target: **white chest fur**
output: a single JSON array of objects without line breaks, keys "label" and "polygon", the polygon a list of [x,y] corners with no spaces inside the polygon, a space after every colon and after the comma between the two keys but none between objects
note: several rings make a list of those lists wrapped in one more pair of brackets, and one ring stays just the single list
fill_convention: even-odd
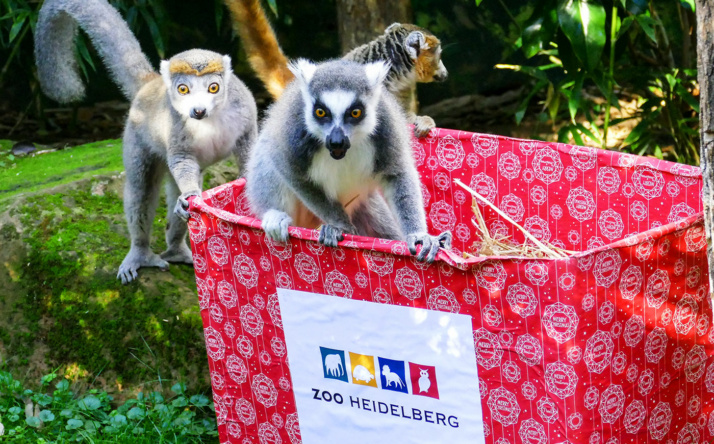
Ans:
[{"label": "white chest fur", "polygon": [[216,115],[201,120],[189,119],[186,123],[186,129],[190,135],[193,150],[201,167],[207,166],[226,158],[230,155],[238,137],[241,126],[235,121],[237,116],[232,116],[227,112],[218,111]]},{"label": "white chest fur", "polygon": [[376,186],[376,182],[373,171],[374,165],[374,146],[370,143],[366,142],[348,149],[344,158],[336,160],[331,157],[328,149],[321,147],[314,156],[308,174],[311,180],[324,189],[328,197],[338,200],[344,204],[359,196],[363,198]]}]

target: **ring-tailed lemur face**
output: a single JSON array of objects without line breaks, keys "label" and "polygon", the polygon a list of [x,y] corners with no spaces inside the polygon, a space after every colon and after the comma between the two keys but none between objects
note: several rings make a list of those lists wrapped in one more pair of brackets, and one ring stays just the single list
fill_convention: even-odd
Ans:
[{"label": "ring-tailed lemur face", "polygon": [[373,133],[377,124],[377,114],[376,109],[382,89],[382,83],[389,70],[388,65],[382,62],[362,65],[351,62],[317,66],[304,60],[300,60],[291,67],[299,82],[304,104],[305,123],[311,134],[322,141],[333,159],[343,159],[349,147],[359,145]]}]

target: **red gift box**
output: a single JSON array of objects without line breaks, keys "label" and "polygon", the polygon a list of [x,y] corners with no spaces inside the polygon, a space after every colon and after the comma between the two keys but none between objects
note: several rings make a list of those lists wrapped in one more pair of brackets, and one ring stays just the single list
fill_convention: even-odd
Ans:
[{"label": "red gift box", "polygon": [[[621,153],[563,144],[524,140],[435,128],[428,138],[413,141],[414,158],[420,173],[430,233],[452,230],[455,249],[442,252],[431,266],[413,260],[404,242],[347,235],[337,249],[317,244],[317,231],[292,227],[288,244],[273,243],[260,229],[260,221],[251,216],[240,180],[209,190],[192,202],[189,229],[221,443],[300,443],[301,435],[276,288],[285,288],[358,300],[471,315],[486,443],[543,443],[710,442],[714,437],[714,337],[701,197],[702,183],[699,168]],[[581,252],[563,260],[503,257],[462,258],[477,240],[469,194],[454,184],[456,178],[469,185],[537,237],[558,247]],[[488,228],[524,243],[523,235],[491,209],[481,206]]]}]

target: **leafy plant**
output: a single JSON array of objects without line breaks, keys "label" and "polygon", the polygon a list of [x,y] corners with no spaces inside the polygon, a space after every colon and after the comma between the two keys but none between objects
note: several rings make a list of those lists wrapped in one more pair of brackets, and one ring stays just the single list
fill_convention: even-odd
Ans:
[{"label": "leafy plant", "polygon": [[[534,97],[542,99],[542,114],[552,122],[561,142],[574,141],[579,144],[592,143],[601,146],[683,162],[698,163],[698,101],[694,95],[697,90],[696,69],[691,69],[693,48],[689,25],[694,5],[690,0],[673,3],[653,0],[530,0],[522,7],[518,14],[511,15],[515,26],[506,34],[512,46],[512,51],[519,51],[529,60],[528,64],[498,64],[497,68],[515,70],[532,78],[532,88],[516,112],[516,122],[521,123]],[[637,122],[625,140],[614,141],[610,135],[612,127],[627,121]],[[612,108],[622,111],[621,100],[635,101],[635,110],[612,119]],[[679,61],[674,58],[675,44],[682,56]],[[666,12],[667,20],[661,19],[658,10]]]},{"label": "leafy plant", "polygon": [[115,408],[112,403],[113,398],[104,391],[90,390],[81,396],[71,391],[69,381],[52,373],[41,378],[39,390],[35,391],[25,388],[21,382],[14,379],[8,372],[0,371],[0,442],[27,443],[40,443],[78,441],[99,442],[202,442],[206,439],[216,440],[217,432],[212,402],[203,394],[188,395],[184,384],[176,383],[171,388],[172,396],[166,397],[157,391],[146,394],[141,392],[134,398]]}]

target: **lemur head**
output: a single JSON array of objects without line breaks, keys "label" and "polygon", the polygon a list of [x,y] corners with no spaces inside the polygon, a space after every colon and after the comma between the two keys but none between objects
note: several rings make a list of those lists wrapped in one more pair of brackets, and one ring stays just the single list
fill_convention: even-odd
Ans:
[{"label": "lemur head", "polygon": [[377,124],[377,109],[383,88],[383,82],[389,71],[389,64],[382,61],[366,64],[361,64],[350,61],[340,60],[327,62],[316,65],[303,58],[290,65],[290,69],[295,75],[303,98],[305,122],[308,130],[313,136],[324,143],[332,158],[342,160],[350,146],[359,144],[373,133]]},{"label": "lemur head", "polygon": [[163,79],[168,89],[170,101],[174,109],[184,116],[200,120],[211,116],[213,112],[226,101],[229,81],[232,74],[230,57],[210,51],[194,49],[177,54],[170,59],[161,62],[160,71]]},{"label": "lemur head", "polygon": [[448,73],[441,59],[442,48],[440,40],[433,34],[429,31],[416,25],[406,24],[394,23],[385,30],[385,34],[395,36],[397,41],[402,40],[404,49],[413,61],[418,83],[426,83],[434,81],[440,82],[446,80]]}]

